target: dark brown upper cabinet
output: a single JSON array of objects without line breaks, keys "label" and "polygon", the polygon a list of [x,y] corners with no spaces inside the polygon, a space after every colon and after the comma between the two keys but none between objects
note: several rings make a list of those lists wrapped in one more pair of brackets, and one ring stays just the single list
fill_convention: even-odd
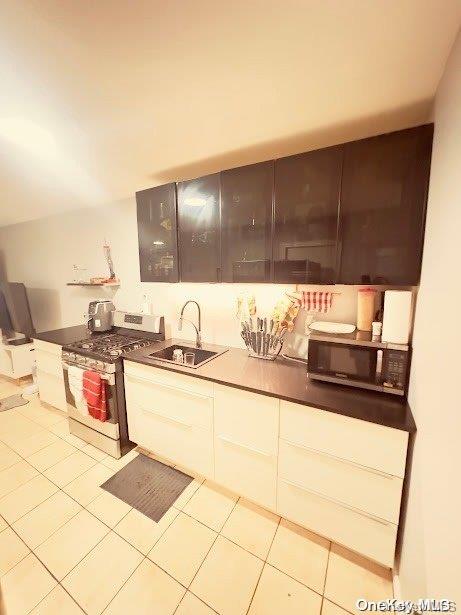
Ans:
[{"label": "dark brown upper cabinet", "polygon": [[221,229],[222,251],[222,282],[269,282],[271,274],[271,238],[272,216],[273,174],[273,161],[228,170],[221,173]]},{"label": "dark brown upper cabinet", "polygon": [[433,125],[426,125],[349,143],[344,146],[344,161],[341,196],[338,254],[338,282],[346,284],[368,284],[415,285],[419,283],[421,264],[427,193],[429,178]]},{"label": "dark brown upper cabinet", "polygon": [[176,206],[176,187],[175,183],[168,184],[137,192],[136,195],[140,268],[141,282],[175,282],[179,281],[178,262]]},{"label": "dark brown upper cabinet", "polygon": [[309,284],[330,284],[335,282],[336,248],[342,161],[342,145],[275,160],[275,199],[273,256],[274,264],[274,281],[282,283]]},{"label": "dark brown upper cabinet", "polygon": [[178,183],[178,209],[180,272],[181,281],[194,282],[217,282],[221,281],[220,244],[220,175],[219,173]]}]

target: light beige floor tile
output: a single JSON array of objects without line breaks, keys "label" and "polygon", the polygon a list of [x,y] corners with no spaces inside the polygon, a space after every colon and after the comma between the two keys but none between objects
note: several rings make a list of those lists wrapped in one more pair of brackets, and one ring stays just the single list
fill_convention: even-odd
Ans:
[{"label": "light beige floor tile", "polygon": [[19,615],[26,614],[42,600],[57,584],[55,580],[33,554],[30,554],[3,576],[1,581],[2,587],[3,606],[5,611],[8,615]]},{"label": "light beige floor tile", "polygon": [[210,608],[193,594],[187,591],[179,606],[174,615],[215,615],[215,611]]},{"label": "light beige floor tile", "polygon": [[44,430],[42,426],[17,413],[9,416],[7,421],[2,422],[2,441],[12,447],[14,443],[37,434]]},{"label": "light beige floor tile", "polygon": [[323,602],[321,614],[324,615],[348,615],[348,612],[344,610],[335,604],[324,598]]},{"label": "light beige floor tile", "polygon": [[34,550],[37,556],[56,577],[61,580],[96,546],[109,531],[107,527],[85,510],[82,510],[59,529],[41,545]]},{"label": "light beige floor tile", "polygon": [[38,403],[29,403],[28,405],[22,406],[17,410],[24,416],[42,426],[47,428],[52,425],[57,423],[67,417],[64,413],[58,410],[52,410],[51,408],[43,406]]},{"label": "light beige floor tile", "polygon": [[220,531],[231,512],[238,498],[226,490],[207,481],[199,487],[196,492],[183,508],[184,512],[218,532]]},{"label": "light beige floor tile", "polygon": [[23,517],[13,524],[13,528],[21,537],[31,549],[35,549],[52,535],[52,534],[66,523],[82,509],[81,506],[60,490]]},{"label": "light beige floor tile", "polygon": [[139,453],[134,449],[119,459],[116,459],[110,456],[106,456],[102,461],[103,464],[112,469],[117,471],[121,469],[131,461],[138,456]]},{"label": "light beige floor tile", "polygon": [[330,554],[325,591],[325,596],[348,611],[359,612],[356,608],[356,602],[359,597],[372,601],[378,601],[393,597],[392,579],[390,570],[384,568],[333,543]]},{"label": "light beige floor tile", "polygon": [[140,551],[146,555],[166,530],[170,524],[179,513],[178,510],[171,507],[157,523],[152,520],[135,509],[133,509],[115,526],[114,531],[116,532]]},{"label": "light beige floor tile", "polygon": [[142,561],[143,556],[121,538],[111,531],[62,582],[64,586],[89,615],[100,614]]},{"label": "light beige floor tile", "polygon": [[77,450],[64,440],[56,438],[56,441],[51,444],[27,457],[27,461],[37,469],[42,472],[69,456]]},{"label": "light beige floor tile", "polygon": [[240,615],[248,609],[263,566],[262,561],[223,537],[219,536],[210,551],[190,587],[191,591],[222,615]]},{"label": "light beige floor tile", "polygon": [[53,482],[62,488],[63,487],[88,470],[97,463],[94,459],[85,454],[80,451],[77,451],[71,455],[45,471],[44,474]]},{"label": "light beige floor tile", "polygon": [[184,514],[180,513],[152,549],[148,557],[185,586],[188,587],[206,556],[217,536],[215,532],[194,519]]},{"label": "light beige floor tile", "polygon": [[74,499],[84,506],[86,506],[104,491],[99,487],[112,476],[113,471],[100,463],[99,462],[86,472],[67,485],[62,488],[67,493]]},{"label": "light beige floor tile", "polygon": [[290,577],[267,564],[264,568],[249,611],[249,615],[278,615],[282,614],[299,615],[319,615],[321,607],[322,600],[321,596]]},{"label": "light beige floor tile", "polygon": [[[56,435],[62,437],[60,436],[65,436],[70,435],[69,427],[68,425],[68,421],[62,420],[50,426],[49,429],[52,432]],[[87,443],[79,439],[82,443],[82,449]]]},{"label": "light beige floor tile", "polygon": [[4,496],[16,489],[33,478],[38,475],[38,471],[25,461],[21,461],[0,472],[0,497]]},{"label": "light beige floor tile", "polygon": [[221,532],[220,533],[262,559],[266,559],[268,552],[277,529],[280,517],[250,502],[240,499],[227,520]]},{"label": "light beige floor tile", "polygon": [[116,526],[130,511],[132,507],[110,493],[101,489],[101,494],[88,504],[87,509],[107,525],[112,528]]},{"label": "light beige floor tile", "polygon": [[183,587],[154,564],[146,559],[140,565],[112,601],[104,612],[105,615],[125,615],[131,612],[141,615],[172,615],[185,592]]},{"label": "light beige floor tile", "polygon": [[104,452],[90,444],[87,444],[82,450],[83,452],[92,457],[98,461],[102,461],[104,459],[108,456],[107,453]]},{"label": "light beige floor tile", "polygon": [[4,444],[0,450],[0,471],[1,471],[21,461],[21,457],[13,450],[5,445]]},{"label": "light beige floor tile", "polygon": [[8,528],[0,532],[0,577],[11,569],[27,555],[30,551],[24,543],[15,533],[12,529]]},{"label": "light beige floor tile", "polygon": [[38,433],[16,442],[12,446],[15,451],[23,457],[27,457],[52,444],[58,440],[57,436],[47,430],[43,430]]},{"label": "light beige floor tile", "polygon": [[8,526],[5,520],[0,516],[0,532]]},{"label": "light beige floor tile", "polygon": [[179,496],[172,505],[182,511],[187,503],[196,492],[203,483],[205,479],[200,479],[194,478]]},{"label": "light beige floor tile", "polygon": [[278,527],[267,561],[275,567],[321,594],[323,593],[330,544],[328,540],[318,536],[301,527],[286,520],[282,519]]},{"label": "light beige floor tile", "polygon": [[54,494],[59,489],[52,482],[42,475],[38,475],[29,481],[0,499],[0,512],[7,522],[12,524]]},{"label": "light beige floor tile", "polygon": [[64,589],[58,585],[31,611],[30,615],[81,615],[84,613]]}]

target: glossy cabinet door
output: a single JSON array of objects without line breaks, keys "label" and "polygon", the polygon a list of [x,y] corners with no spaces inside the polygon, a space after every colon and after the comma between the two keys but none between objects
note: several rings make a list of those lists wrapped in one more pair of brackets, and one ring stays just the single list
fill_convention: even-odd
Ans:
[{"label": "glossy cabinet door", "polygon": [[181,281],[194,282],[217,282],[221,281],[220,262],[220,173],[178,183],[178,213],[180,268]]},{"label": "glossy cabinet door", "polygon": [[273,257],[274,261],[274,281],[283,283],[320,284],[332,284],[335,280],[336,250],[338,215],[342,161],[342,145],[275,160],[275,204]]},{"label": "glossy cabinet door", "polygon": [[222,241],[222,282],[269,282],[271,271],[271,233],[273,182],[273,161],[223,171],[221,175]]},{"label": "glossy cabinet door", "polygon": [[176,186],[174,182],[142,191],[136,193],[140,267],[141,282],[175,282],[179,281],[178,264],[176,208]]},{"label": "glossy cabinet door", "polygon": [[339,258],[339,271],[338,282],[346,284],[384,284],[413,285],[419,283],[432,141],[433,125],[418,127],[345,144],[345,150],[341,199]]}]

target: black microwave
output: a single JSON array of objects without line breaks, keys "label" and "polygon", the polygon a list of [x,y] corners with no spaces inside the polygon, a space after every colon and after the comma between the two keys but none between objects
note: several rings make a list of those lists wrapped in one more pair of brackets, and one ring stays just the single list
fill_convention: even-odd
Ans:
[{"label": "black microwave", "polygon": [[309,378],[403,396],[406,395],[409,375],[410,355],[410,349],[408,345],[392,344],[373,340],[370,333],[358,331],[344,335],[320,333],[311,333],[309,340],[307,370]]}]

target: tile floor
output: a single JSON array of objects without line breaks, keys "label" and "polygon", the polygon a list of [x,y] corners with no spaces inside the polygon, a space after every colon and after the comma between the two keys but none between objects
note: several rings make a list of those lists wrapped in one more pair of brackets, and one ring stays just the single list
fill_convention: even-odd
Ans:
[{"label": "tile floor", "polygon": [[[359,597],[378,600],[392,596],[391,573],[312,533],[196,477],[161,520],[156,523],[101,489],[100,485],[138,453],[134,451],[118,462],[69,434],[64,414],[41,406],[37,396],[31,396],[29,404],[0,414],[0,613],[10,615],[36,614],[45,615],[109,614],[202,615],[344,615],[355,612],[355,600]],[[0,398],[18,392],[16,385],[0,379]]]}]

